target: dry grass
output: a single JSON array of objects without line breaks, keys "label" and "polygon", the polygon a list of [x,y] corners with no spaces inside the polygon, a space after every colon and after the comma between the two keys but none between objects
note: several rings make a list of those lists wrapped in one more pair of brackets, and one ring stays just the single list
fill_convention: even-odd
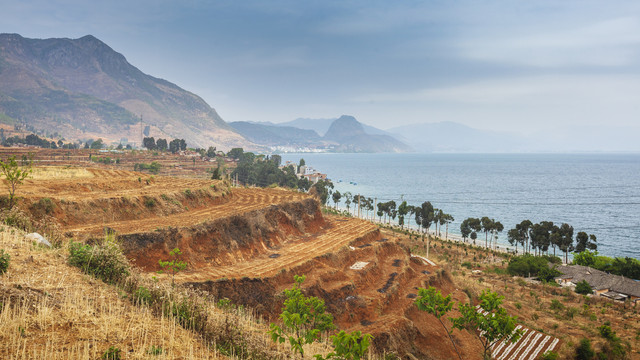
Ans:
[{"label": "dry grass", "polygon": [[39,166],[33,168],[33,172],[29,178],[35,180],[62,179],[68,179],[91,178],[96,176],[91,172],[85,168],[75,167],[68,166],[68,167]]},{"label": "dry grass", "polygon": [[[562,342],[558,351],[560,358],[572,358],[575,354],[575,349],[581,338],[590,338],[595,349],[599,350],[605,342],[598,332],[598,327],[608,321],[621,339],[629,343],[631,347],[629,359],[640,359],[640,307],[634,307],[596,297],[586,299],[570,290],[548,285],[526,283],[523,279],[499,273],[506,269],[508,261],[499,254],[475,247],[464,247],[454,243],[433,239],[430,258],[437,262],[452,275],[457,288],[475,297],[483,290],[489,289],[505,296],[504,305],[510,314],[518,316],[520,324],[559,338]],[[565,308],[559,310],[552,310],[550,305],[553,300],[559,301]],[[406,243],[418,249],[422,247],[422,241],[410,240]],[[481,274],[472,274],[471,269],[460,265],[465,262],[471,264],[471,268],[482,270]],[[576,312],[573,316],[568,315],[568,308],[574,308]]]},{"label": "dry grass", "polygon": [[[274,344],[267,333],[268,325],[248,311],[232,305],[218,306],[215,300],[187,289],[173,288],[136,273],[129,279],[165,295],[167,299],[188,299],[196,304],[207,320],[201,329],[188,330],[179,325],[174,317],[165,315],[155,307],[137,303],[124,288],[106,284],[67,264],[67,248],[53,249],[36,246],[24,239],[24,232],[2,225],[0,233],[0,247],[11,256],[9,269],[0,279],[0,359],[99,359],[111,346],[121,349],[122,359],[206,359],[252,357],[267,359],[284,359],[292,356],[287,344]],[[327,354],[330,350],[327,339],[304,347],[307,354]],[[151,348],[162,348],[162,354],[150,354]]]},{"label": "dry grass", "polygon": [[[148,308],[136,306],[121,296],[116,288],[95,280],[66,264],[66,249],[44,249],[25,242],[22,232],[4,227],[0,235],[0,247],[10,254],[11,260],[8,272],[1,277],[0,290],[0,359],[97,359],[111,346],[119,347],[125,359],[145,359],[149,358],[168,359],[208,359],[219,358],[218,354],[193,333],[182,328],[169,318],[152,314]],[[155,356],[148,354],[152,346],[162,348],[162,354]]]}]

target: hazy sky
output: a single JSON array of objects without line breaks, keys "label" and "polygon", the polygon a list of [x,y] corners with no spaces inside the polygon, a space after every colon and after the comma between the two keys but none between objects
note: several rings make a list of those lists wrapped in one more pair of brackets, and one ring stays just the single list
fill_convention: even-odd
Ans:
[{"label": "hazy sky", "polygon": [[106,1],[64,0],[0,0],[0,31],[38,38],[59,37],[77,38],[90,33],[104,41],[145,73],[166,79],[203,97],[226,121],[288,121],[299,117],[326,118],[349,114],[366,123],[382,128],[421,122],[455,121],[483,129],[503,130],[528,134],[561,134],[597,131],[604,126],[640,134],[640,1],[592,0],[512,1],[485,0],[461,1],[347,1],[290,1],[112,0]]}]

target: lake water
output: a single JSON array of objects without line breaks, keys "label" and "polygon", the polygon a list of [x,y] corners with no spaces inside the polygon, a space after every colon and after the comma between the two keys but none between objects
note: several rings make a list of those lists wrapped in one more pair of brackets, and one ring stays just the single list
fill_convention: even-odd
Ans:
[{"label": "lake water", "polygon": [[[303,157],[307,165],[327,174],[341,193],[347,191],[383,201],[394,200],[399,204],[401,197],[413,206],[428,201],[456,219],[449,227],[450,232],[459,234],[460,223],[464,218],[488,216],[501,222],[505,228],[497,242],[506,246],[506,232],[524,219],[536,222],[548,220],[558,224],[567,223],[574,227],[574,235],[580,231],[596,234],[598,241],[598,249],[603,255],[640,257],[640,154],[413,154],[305,154],[283,154],[282,159],[297,162]],[[484,240],[484,236],[480,233],[478,238]]]}]

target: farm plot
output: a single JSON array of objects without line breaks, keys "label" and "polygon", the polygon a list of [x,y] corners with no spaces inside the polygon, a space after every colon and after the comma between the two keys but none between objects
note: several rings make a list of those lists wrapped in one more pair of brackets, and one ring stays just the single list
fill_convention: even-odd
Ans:
[{"label": "farm plot", "polygon": [[233,216],[276,205],[296,201],[300,201],[309,197],[308,195],[285,190],[274,189],[234,188],[228,200],[222,203],[167,216],[159,216],[133,220],[109,222],[70,227],[64,230],[77,233],[92,234],[100,234],[106,226],[121,234],[136,233],[150,231],[162,227],[182,227],[201,223],[210,220]]},{"label": "farm plot", "polygon": [[370,233],[377,230],[377,226],[363,220],[351,218],[346,218],[339,221],[329,219],[330,227],[322,233],[298,237],[287,242],[280,248],[269,254],[265,254],[248,261],[238,263],[220,267],[208,267],[193,273],[185,273],[176,278],[181,282],[196,282],[222,278],[256,277],[268,277],[276,274],[283,269],[290,269],[300,265],[318,256],[336,251],[349,243]]},{"label": "farm plot", "polygon": [[[508,343],[504,341],[500,341],[494,344],[491,348],[493,358],[497,360],[533,360],[537,359],[539,355],[543,354],[548,351],[552,351],[556,349],[560,340],[550,335],[544,334],[528,328],[518,325],[515,330],[523,330],[523,335],[516,343]],[[477,306],[478,311],[483,311]]]}]

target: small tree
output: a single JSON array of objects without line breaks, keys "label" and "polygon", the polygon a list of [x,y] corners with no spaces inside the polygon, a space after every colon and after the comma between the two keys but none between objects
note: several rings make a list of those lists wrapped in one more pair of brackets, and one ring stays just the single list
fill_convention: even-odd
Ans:
[{"label": "small tree", "polygon": [[316,297],[306,297],[301,290],[301,286],[307,277],[295,275],[294,278],[295,283],[293,287],[284,291],[286,299],[280,317],[283,323],[283,328],[271,322],[269,333],[274,342],[283,343],[288,340],[292,350],[304,359],[304,352],[303,345],[310,344],[320,339],[321,333],[334,328],[332,315],[325,313],[325,306],[324,301]]},{"label": "small tree", "polygon": [[14,206],[16,188],[23,183],[23,182],[32,172],[32,161],[30,160],[21,166],[18,163],[15,156],[10,156],[5,163],[0,159],[0,170],[7,181],[7,185],[9,192],[9,210]]},{"label": "small tree", "polygon": [[163,270],[158,271],[158,273],[170,272],[172,281],[172,286],[174,286],[174,279],[176,274],[183,270],[187,267],[187,263],[179,260],[179,256],[182,254],[179,248],[175,248],[168,253],[173,258],[167,261],[159,260],[159,264]]},{"label": "small tree", "polygon": [[586,280],[582,280],[576,284],[575,292],[583,295],[592,294],[592,289],[590,285],[588,284]]},{"label": "small tree", "polygon": [[460,318],[451,318],[454,328],[462,329],[466,329],[476,335],[484,348],[483,359],[490,359],[490,348],[495,344],[501,340],[514,343],[522,336],[522,330],[515,330],[517,319],[515,316],[509,316],[506,311],[501,305],[504,298],[493,291],[484,290],[479,297],[480,303],[479,309],[470,304],[463,304],[459,305]]},{"label": "small tree", "polygon": [[440,291],[430,286],[428,289],[420,288],[418,291],[418,297],[414,303],[418,308],[418,309],[434,315],[438,320],[447,333],[460,360],[463,360],[449,330],[447,328],[441,318],[444,315],[452,309],[453,305],[450,294],[445,297],[443,297]]},{"label": "small tree", "polygon": [[338,334],[331,336],[332,344],[333,342],[334,351],[328,354],[326,358],[319,354],[314,356],[318,360],[338,359],[345,360],[358,360],[364,358],[370,344],[370,342],[373,336],[369,334],[363,334],[359,331],[355,331],[351,333],[347,333],[341,330]]},{"label": "small tree", "polygon": [[592,360],[595,355],[595,353],[591,345],[591,341],[586,338],[582,338],[579,345],[576,349],[576,355],[575,359],[580,360]]}]

